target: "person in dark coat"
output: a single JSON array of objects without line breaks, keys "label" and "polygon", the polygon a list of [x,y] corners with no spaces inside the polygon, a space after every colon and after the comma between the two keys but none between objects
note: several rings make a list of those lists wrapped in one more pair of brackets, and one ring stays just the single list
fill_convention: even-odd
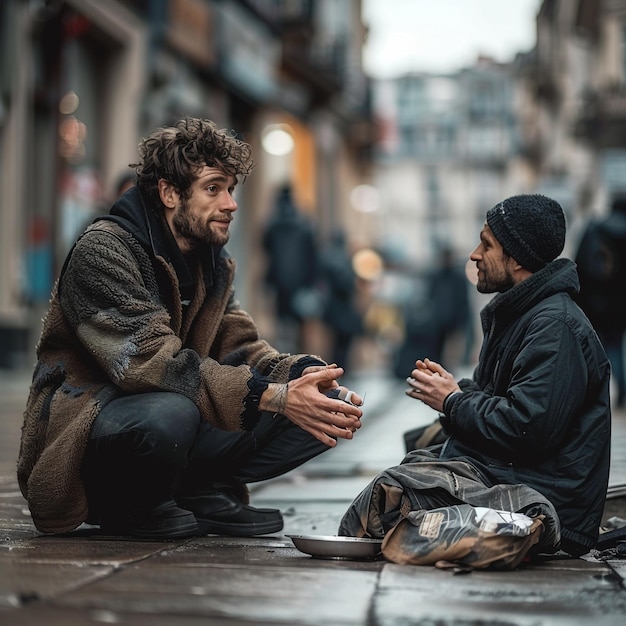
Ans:
[{"label": "person in dark coat", "polygon": [[613,200],[610,214],[602,220],[594,220],[589,223],[581,240],[575,259],[580,279],[580,292],[577,298],[578,303],[587,315],[598,333],[608,355],[612,366],[612,379],[617,393],[616,405],[623,408],[626,404],[626,372],[623,341],[626,330],[626,198],[620,195]]},{"label": "person in dark coat", "polygon": [[438,268],[429,276],[428,285],[428,296],[436,323],[434,331],[436,344],[435,353],[439,355],[435,360],[442,359],[453,338],[459,335],[464,344],[459,356],[459,365],[467,351],[465,344],[471,339],[465,336],[471,328],[470,315],[469,283],[463,269],[456,265],[453,250],[445,246],[440,252]]},{"label": "person in dark coat", "polygon": [[[502,507],[502,491],[520,483],[538,492],[537,502],[546,498],[557,512],[561,539],[552,546],[575,556],[588,552],[597,542],[608,484],[610,457],[611,415],[609,394],[610,368],[608,358],[590,322],[573,299],[580,287],[574,262],[560,257],[564,245],[566,229],[564,213],[556,201],[541,195],[519,195],[506,199],[488,211],[478,247],[470,255],[478,270],[477,291],[497,294],[480,313],[484,336],[478,364],[471,379],[456,379],[438,363],[419,359],[409,377],[407,394],[441,413],[440,420],[449,438],[442,444],[411,452],[403,460],[404,470],[419,474],[433,470],[432,463],[463,463],[477,484],[489,490],[497,486],[495,501]],[[418,495],[423,508],[459,503],[459,496],[448,479],[449,490],[425,490]],[[354,521],[366,506],[361,498],[343,523],[343,534],[359,533],[359,526]],[[485,499],[467,504],[490,506],[491,502]]]},{"label": "person in dark coat", "polygon": [[291,186],[285,185],[278,190],[274,214],[266,226],[262,239],[262,245],[267,257],[266,281],[274,293],[275,299],[275,310],[280,330],[295,329],[295,338],[287,341],[283,349],[287,351],[301,351],[304,347],[304,323],[308,313],[299,305],[305,296],[314,286],[317,273],[317,245],[314,229],[305,216],[301,214],[294,201]]},{"label": "person in dark coat", "polygon": [[344,368],[349,367],[354,340],[363,333],[363,325],[362,316],[357,304],[357,276],[353,266],[345,232],[338,228],[331,235],[329,244],[325,250],[320,263],[320,279],[323,286],[325,296],[324,309],[322,318],[325,323],[331,338],[331,354],[330,361]]}]

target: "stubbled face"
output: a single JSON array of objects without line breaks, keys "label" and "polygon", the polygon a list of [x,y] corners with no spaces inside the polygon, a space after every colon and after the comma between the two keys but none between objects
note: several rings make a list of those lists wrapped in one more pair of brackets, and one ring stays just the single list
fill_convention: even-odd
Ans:
[{"label": "stubbled face", "polygon": [[505,254],[502,247],[493,234],[489,226],[485,224],[480,234],[480,242],[470,255],[470,259],[475,262],[478,271],[477,290],[481,293],[505,292],[515,285],[514,269],[517,264],[515,260]]},{"label": "stubbled face", "polygon": [[237,204],[233,196],[236,184],[235,176],[228,175],[219,169],[205,166],[191,187],[191,194],[188,200],[178,194],[175,208],[168,221],[179,246],[183,252],[188,252],[201,243],[217,246],[225,245],[229,239],[229,226],[237,209]]}]

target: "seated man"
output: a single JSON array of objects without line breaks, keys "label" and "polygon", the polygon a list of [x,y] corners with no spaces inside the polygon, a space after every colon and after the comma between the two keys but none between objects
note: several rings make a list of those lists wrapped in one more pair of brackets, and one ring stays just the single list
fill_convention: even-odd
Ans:
[{"label": "seated man", "polygon": [[312,355],[281,354],[260,337],[254,322],[234,298],[234,262],[224,249],[237,206],[233,193],[239,180],[249,174],[252,166],[250,146],[206,120],[185,118],[172,127],[158,129],[140,144],[140,161],[134,166],[137,182],[116,201],[109,214],[90,225],[70,253],[53,292],[37,351],[38,360],[25,413],[17,477],[37,528],[43,532],[68,532],[84,522],[99,524],[104,532],[148,539],[167,539],[203,533],[253,535],[279,531],[284,524],[279,510],[249,507],[246,483],[278,476],[335,445],[337,438],[350,439],[360,426],[361,398],[352,394],[353,404],[325,394],[340,390],[337,380],[344,371]]},{"label": "seated man", "polygon": [[[560,540],[541,544],[542,551],[561,549],[574,556],[588,552],[596,544],[608,485],[610,449],[609,361],[590,323],[572,298],[580,288],[575,264],[567,258],[557,259],[565,245],[565,214],[557,202],[541,195],[520,195],[509,198],[488,211],[478,247],[469,256],[477,265],[477,290],[482,293],[497,293],[481,313],[484,336],[479,362],[472,378],[456,381],[439,363],[419,359],[409,378],[407,394],[441,413],[440,421],[448,437],[445,443],[409,453],[393,473],[396,480],[409,488],[413,506],[433,508],[462,501],[475,506],[484,506],[516,512],[535,503],[548,512],[553,505],[560,528]],[[372,495],[376,479],[354,502],[341,523],[340,534],[351,535],[387,532],[401,514],[378,516],[378,501]],[[462,462],[462,480],[471,482],[461,486],[448,478]],[[378,525],[365,521],[378,518]],[[518,491],[520,485],[532,490]]]}]

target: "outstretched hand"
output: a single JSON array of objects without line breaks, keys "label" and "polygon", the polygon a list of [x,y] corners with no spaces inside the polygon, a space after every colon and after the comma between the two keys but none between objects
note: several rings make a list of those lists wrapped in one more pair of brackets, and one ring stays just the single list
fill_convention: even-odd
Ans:
[{"label": "outstretched hand", "polygon": [[261,398],[260,409],[279,412],[320,441],[330,447],[335,447],[337,438],[351,439],[354,433],[361,425],[362,410],[358,407],[362,404],[362,398],[353,392],[350,403],[324,395],[328,391],[339,386],[337,379],[344,374],[343,368],[331,365],[310,368],[299,378],[289,381],[288,385],[271,383]]},{"label": "outstretched hand", "polygon": [[406,395],[421,401],[439,412],[443,411],[443,404],[446,397],[452,392],[461,390],[452,374],[444,369],[440,364],[427,359],[416,361],[416,368],[412,370],[411,374],[406,380],[410,387],[405,391]]}]

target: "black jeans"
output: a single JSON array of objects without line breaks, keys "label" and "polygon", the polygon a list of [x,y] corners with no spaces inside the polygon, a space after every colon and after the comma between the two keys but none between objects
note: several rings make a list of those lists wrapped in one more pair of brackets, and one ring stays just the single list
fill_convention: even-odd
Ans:
[{"label": "black jeans", "polygon": [[202,421],[196,405],[184,396],[166,391],[120,397],[104,407],[95,420],[83,463],[83,477],[90,510],[90,522],[95,523],[102,513],[141,510],[182,494],[193,495],[214,489],[216,485],[237,485],[264,480],[284,474],[329,448],[282,416],[262,411],[259,424],[250,432],[228,432]]}]

